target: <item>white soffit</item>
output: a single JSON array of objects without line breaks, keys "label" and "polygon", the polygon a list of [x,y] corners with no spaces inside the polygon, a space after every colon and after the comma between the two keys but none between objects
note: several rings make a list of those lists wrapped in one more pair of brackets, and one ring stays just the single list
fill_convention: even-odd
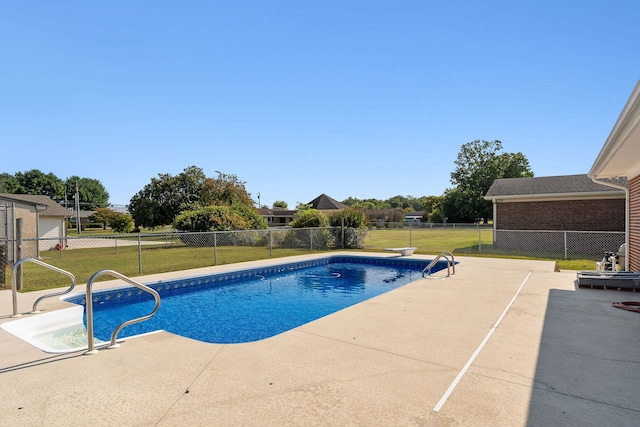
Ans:
[{"label": "white soffit", "polygon": [[630,179],[640,175],[640,80],[634,89],[590,171],[588,176],[592,178],[603,178],[626,177]]}]

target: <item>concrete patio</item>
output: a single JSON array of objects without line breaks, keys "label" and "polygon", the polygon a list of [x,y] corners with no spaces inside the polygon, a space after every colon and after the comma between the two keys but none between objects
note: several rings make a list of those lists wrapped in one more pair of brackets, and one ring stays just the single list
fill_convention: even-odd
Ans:
[{"label": "concrete patio", "polygon": [[[423,279],[274,337],[246,344],[207,344],[163,332],[127,340],[118,349],[104,349],[92,356],[79,352],[61,355],[47,354],[0,329],[0,424],[16,426],[397,426],[637,426],[640,415],[640,314],[611,307],[613,301],[640,301],[638,293],[575,288],[575,271],[554,272],[554,262],[459,257],[455,275],[445,279]],[[0,291],[0,323],[11,321],[11,291]],[[26,313],[41,292],[19,294],[19,310]],[[48,312],[68,305],[53,298],[41,304]],[[238,264],[196,270],[198,274],[239,268]],[[177,275],[173,273],[138,279],[143,282]],[[277,259],[244,264],[251,266],[282,262]],[[99,287],[113,286],[115,282],[99,282]]]}]

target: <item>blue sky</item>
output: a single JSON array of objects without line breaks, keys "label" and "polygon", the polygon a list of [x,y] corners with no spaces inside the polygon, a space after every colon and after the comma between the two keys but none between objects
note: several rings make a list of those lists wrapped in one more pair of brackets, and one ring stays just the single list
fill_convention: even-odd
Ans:
[{"label": "blue sky", "polygon": [[193,164],[214,178],[218,171],[239,176],[255,199],[266,205],[284,199],[292,208],[324,193],[341,201],[347,197],[387,199],[395,195],[441,195],[448,186],[460,146],[474,140],[502,140],[505,151],[525,153],[536,176],[588,173],[640,75],[640,4],[637,0],[551,1],[332,1],[114,1],[105,2],[24,0],[0,4],[0,172],[13,173],[36,169],[65,178],[74,175],[97,179],[106,187],[112,204],[127,204],[131,197],[160,173],[175,175]]}]

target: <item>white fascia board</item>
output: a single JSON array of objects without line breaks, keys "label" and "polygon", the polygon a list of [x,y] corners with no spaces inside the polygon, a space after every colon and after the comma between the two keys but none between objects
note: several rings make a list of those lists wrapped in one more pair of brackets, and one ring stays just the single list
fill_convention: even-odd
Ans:
[{"label": "white fascia board", "polygon": [[554,201],[577,200],[623,199],[627,196],[624,191],[620,190],[621,191],[599,192],[565,193],[543,194],[519,195],[512,195],[489,197],[484,197],[486,200],[499,202],[529,202]]},{"label": "white fascia board", "polygon": [[597,157],[588,174],[589,178],[604,178],[629,177],[637,176],[640,171],[640,164],[634,158],[630,158],[631,153],[634,149],[633,145],[638,146],[638,139],[630,138],[633,134],[637,137],[640,124],[640,80],[636,85],[615,124],[603,147]]}]

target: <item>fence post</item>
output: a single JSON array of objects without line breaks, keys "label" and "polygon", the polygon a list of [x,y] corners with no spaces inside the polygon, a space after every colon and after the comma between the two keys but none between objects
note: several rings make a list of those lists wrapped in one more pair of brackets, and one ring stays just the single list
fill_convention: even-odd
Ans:
[{"label": "fence post", "polygon": [[273,230],[269,229],[269,253],[271,259],[272,257],[272,231]]},{"label": "fence post", "polygon": [[567,254],[568,254],[567,241],[567,231],[564,231],[564,259],[566,260],[568,259]]},{"label": "fence post", "polygon": [[[16,256],[16,260],[22,259],[22,247],[23,243],[22,238],[22,218],[16,218],[15,221]],[[13,284],[18,291],[22,290],[23,286],[23,274],[22,264],[18,265],[15,277],[15,282],[17,282]]]},{"label": "fence post", "polygon": [[313,230],[311,229],[309,229],[310,241],[310,251],[313,251]]},{"label": "fence post", "polygon": [[412,224],[413,223],[409,222],[409,247],[412,247]]},{"label": "fence post", "polygon": [[214,232],[214,265],[217,265],[217,232]]},{"label": "fence post", "polygon": [[476,224],[477,226],[478,234],[478,238],[479,254],[482,253],[481,233],[481,229],[479,225],[480,224]]},{"label": "fence post", "polygon": [[138,237],[138,255],[139,271],[140,276],[142,273],[142,261],[141,242],[141,237],[138,233],[137,239]]}]

